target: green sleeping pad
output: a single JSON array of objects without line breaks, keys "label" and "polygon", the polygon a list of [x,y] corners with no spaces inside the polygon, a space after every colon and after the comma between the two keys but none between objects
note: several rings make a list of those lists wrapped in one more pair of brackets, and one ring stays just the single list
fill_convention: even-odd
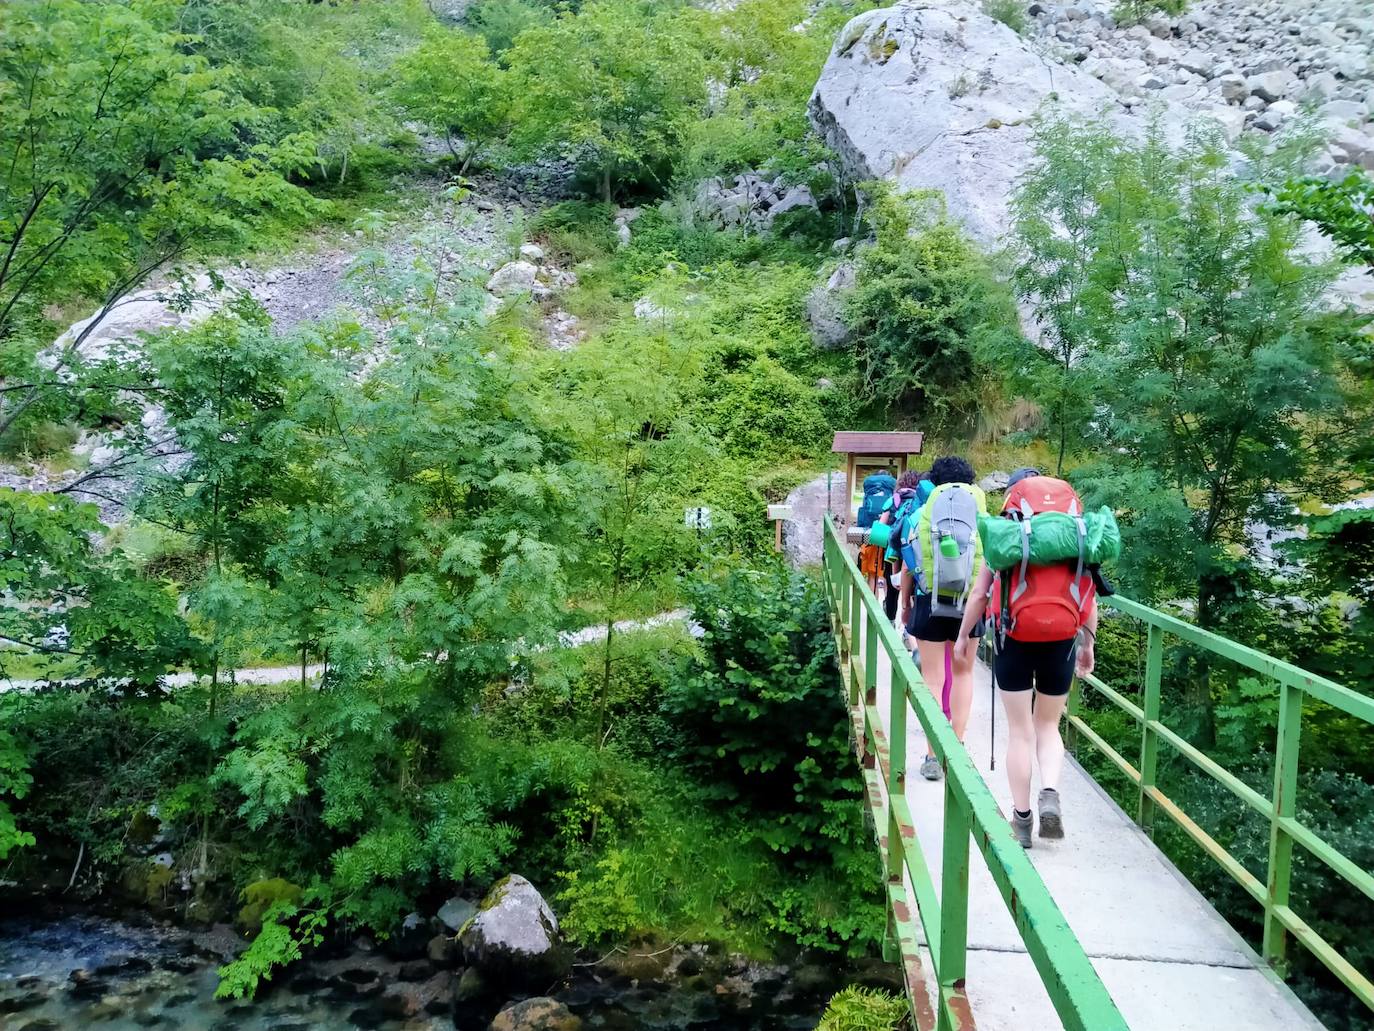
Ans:
[{"label": "green sleeping pad", "polygon": [[[1031,517],[1030,558],[1031,564],[1044,565],[1067,561],[1077,561],[1079,557],[1079,543],[1077,521],[1066,513],[1045,512]],[[1022,563],[1022,521],[996,516],[981,516],[979,520],[979,535],[982,540],[984,557],[992,569],[999,571],[1011,568]],[[1110,508],[1103,506],[1099,511],[1085,514],[1084,562],[1089,566],[1117,559],[1121,551],[1120,529]]]}]

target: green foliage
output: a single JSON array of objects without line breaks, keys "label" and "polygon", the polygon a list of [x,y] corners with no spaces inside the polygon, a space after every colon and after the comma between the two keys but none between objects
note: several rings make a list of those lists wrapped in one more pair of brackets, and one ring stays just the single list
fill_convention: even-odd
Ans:
[{"label": "green foliage", "polygon": [[1353,171],[1337,183],[1320,176],[1308,176],[1290,179],[1277,188],[1270,187],[1265,190],[1274,200],[1279,211],[1295,215],[1313,223],[1323,235],[1332,240],[1349,260],[1374,266],[1374,179],[1361,171]]},{"label": "green foliage", "polygon": [[1029,21],[1027,13],[1027,5],[1021,0],[983,0],[983,10],[991,17],[1010,28],[1019,35],[1024,35],[1029,27]]},{"label": "green foliage", "polygon": [[816,582],[780,566],[756,570],[734,569],[722,581],[705,581],[689,586],[694,618],[704,629],[701,658],[692,662],[665,696],[665,707],[679,729],[682,759],[716,798],[756,818],[753,831],[770,847],[803,863],[812,856],[823,866],[862,842],[862,824],[855,803],[862,791],[848,747],[848,720],[836,680],[823,603]]},{"label": "green foliage", "polygon": [[0,859],[6,858],[15,848],[33,845],[35,841],[33,834],[20,829],[16,824],[15,817],[4,796],[17,800],[26,797],[32,784],[32,777],[29,771],[29,756],[21,744],[7,728],[0,727]]},{"label": "green foliage", "polygon": [[496,137],[506,122],[507,99],[501,69],[492,61],[486,40],[481,37],[437,28],[427,34],[422,44],[396,63],[395,95],[399,104],[413,116],[443,135],[452,155],[465,167]]},{"label": "green foliage", "polygon": [[850,986],[831,999],[816,1031],[900,1031],[910,1026],[910,1014],[907,1001],[903,998],[886,992]]},{"label": "green foliage", "polygon": [[844,316],[856,335],[856,356],[865,396],[896,415],[920,417],[924,425],[955,431],[976,426],[979,411],[999,389],[994,361],[1021,343],[1012,297],[968,238],[946,217],[942,197],[930,194],[901,195],[880,188],[867,216],[877,235],[876,245],[862,253],[857,265],[857,285],[846,300]]},{"label": "green foliage", "polygon": [[[1061,456],[1074,439],[1109,448],[1120,475],[1138,477],[1141,511],[1188,512],[1188,532],[1181,537],[1132,535],[1132,549],[1154,550],[1162,563],[1174,562],[1178,584],[1197,583],[1200,622],[1214,626],[1217,582],[1223,578],[1228,549],[1249,549],[1246,527],[1254,521],[1282,527],[1294,519],[1288,496],[1343,497],[1352,456],[1346,441],[1359,438],[1369,412],[1368,392],[1345,372],[1368,350],[1358,320],[1328,308],[1322,296],[1335,271],[1300,254],[1296,219],[1248,203],[1248,184],[1231,172],[1220,137],[1210,128],[1194,128],[1177,151],[1168,147],[1157,130],[1140,146],[1121,142],[1099,127],[1053,120],[1038,132],[1039,157],[1017,200],[1021,290],[1050,330],[1059,385],[1051,395],[1061,421]],[[1258,157],[1253,172],[1263,177],[1270,168]]]},{"label": "green foliage", "polygon": [[263,981],[270,981],[275,971],[301,958],[305,949],[320,945],[323,939],[329,916],[327,909],[303,910],[299,900],[280,898],[269,906],[263,914],[261,929],[247,949],[235,960],[219,969],[220,982],[215,993],[216,998],[252,998]]},{"label": "green foliage", "polygon": [[1123,25],[1136,24],[1155,14],[1170,16],[1178,16],[1187,10],[1189,0],[1119,0],[1113,12],[1116,22]]},{"label": "green foliage", "polygon": [[521,34],[508,56],[513,82],[515,126],[510,141],[524,154],[567,153],[599,184],[600,198],[608,203],[621,182],[651,180],[660,175],[681,148],[683,133],[705,99],[706,67],[686,19],[671,9],[656,14],[650,6],[600,1],[584,5],[578,13],[564,12],[552,24],[532,26]]},{"label": "green foliage", "polygon": [[503,61],[507,59],[507,53],[524,31],[533,27],[550,23],[554,16],[554,9],[552,5],[534,0],[478,0],[467,12],[464,19],[467,24],[484,38],[493,54],[498,55]]}]

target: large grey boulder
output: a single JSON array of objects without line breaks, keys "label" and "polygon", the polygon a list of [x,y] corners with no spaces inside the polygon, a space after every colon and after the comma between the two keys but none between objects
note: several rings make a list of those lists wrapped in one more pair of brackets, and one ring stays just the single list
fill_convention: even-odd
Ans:
[{"label": "large grey boulder", "polygon": [[982,243],[992,244],[1007,227],[1009,197],[1014,181],[1030,162],[1031,119],[1053,95],[1065,110],[1090,115],[1121,111],[1116,92],[1088,72],[1048,60],[1011,29],[987,16],[977,2],[958,0],[937,4],[913,1],[861,14],[847,24],[834,45],[808,107],[811,121],[854,179],[889,179],[906,188],[937,188],[945,193],[951,213]]},{"label": "large grey boulder", "polygon": [[538,271],[535,265],[528,261],[521,260],[509,262],[497,269],[488,280],[486,288],[489,292],[499,297],[503,297],[532,292],[536,283]]},{"label": "large grey boulder", "polygon": [[556,915],[531,883],[520,875],[510,875],[494,886],[480,905],[478,914],[465,925],[460,941],[467,963],[479,969],[484,977],[496,981],[533,986],[545,986],[567,973],[572,958],[561,938]]},{"label": "large grey boulder", "polygon": [[856,271],[854,263],[846,261],[837,266],[824,284],[817,285],[806,298],[806,315],[814,344],[824,349],[831,350],[843,347],[850,339],[851,331],[843,317],[843,309],[847,294],[856,284]]}]

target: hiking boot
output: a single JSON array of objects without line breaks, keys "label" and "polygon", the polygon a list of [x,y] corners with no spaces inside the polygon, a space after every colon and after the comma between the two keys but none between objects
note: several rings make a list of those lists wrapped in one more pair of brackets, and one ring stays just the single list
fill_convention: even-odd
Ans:
[{"label": "hiking boot", "polygon": [[1025,849],[1030,849],[1032,845],[1032,830],[1034,819],[1033,815],[1028,812],[1023,816],[1013,809],[1013,813],[1009,821],[1017,842]]},{"label": "hiking boot", "polygon": [[1056,790],[1047,788],[1040,791],[1038,798],[1039,822],[1039,835],[1044,838],[1059,839],[1064,837],[1059,796]]},{"label": "hiking boot", "polygon": [[939,761],[936,757],[927,755],[921,765],[920,773],[923,778],[929,781],[937,781],[941,779],[942,775],[942,770]]}]

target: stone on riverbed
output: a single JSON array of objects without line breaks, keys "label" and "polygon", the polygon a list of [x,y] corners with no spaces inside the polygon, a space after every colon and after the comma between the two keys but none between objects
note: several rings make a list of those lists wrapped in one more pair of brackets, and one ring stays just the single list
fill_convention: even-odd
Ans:
[{"label": "stone on riverbed", "polygon": [[467,962],[496,980],[544,986],[569,972],[571,957],[561,939],[556,916],[532,884],[520,875],[511,875],[494,886],[483,901],[478,914],[467,925],[460,939]]},{"label": "stone on riverbed", "polygon": [[490,1031],[581,1031],[582,1021],[561,1003],[546,997],[537,997],[514,1004],[503,1009],[490,1024]]}]

